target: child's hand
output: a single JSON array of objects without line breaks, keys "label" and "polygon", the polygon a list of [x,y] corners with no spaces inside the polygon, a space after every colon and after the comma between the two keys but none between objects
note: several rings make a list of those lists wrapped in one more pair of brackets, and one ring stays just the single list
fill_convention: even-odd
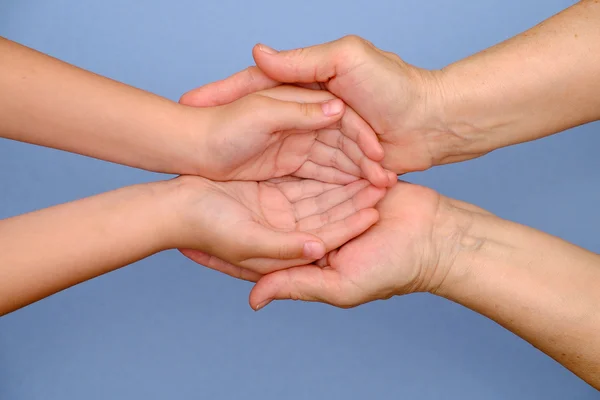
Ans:
[{"label": "child's hand", "polygon": [[262,274],[289,267],[311,263],[365,231],[377,221],[378,213],[373,207],[385,195],[385,189],[374,188],[364,179],[343,186],[311,180],[286,177],[264,182],[213,182],[199,177],[185,176],[173,181],[177,213],[176,224],[169,234],[169,248],[196,249],[182,251],[194,260],[209,254],[231,264],[225,272],[239,277],[243,275],[237,267],[245,269],[245,274],[255,273]]},{"label": "child's hand", "polygon": [[[202,140],[202,148],[193,150],[202,155],[198,161],[201,166],[198,174],[213,180],[223,181],[232,180],[244,180],[259,181],[288,175],[344,185],[365,178],[378,187],[389,187],[398,180],[394,173],[384,170],[377,161],[383,159],[383,151],[372,128],[341,101],[326,91],[318,91],[289,86],[283,86],[249,95],[231,103],[217,106],[211,99],[211,93],[199,92],[186,103],[186,97],[181,98],[184,104],[198,107],[215,106],[203,109],[204,117],[208,119],[207,131]],[[199,110],[189,109],[192,116],[198,115]]]}]

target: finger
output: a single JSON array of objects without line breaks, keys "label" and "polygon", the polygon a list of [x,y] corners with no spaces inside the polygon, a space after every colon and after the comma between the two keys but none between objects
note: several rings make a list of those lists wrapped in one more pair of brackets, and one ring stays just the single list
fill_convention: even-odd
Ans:
[{"label": "finger", "polygon": [[348,57],[347,50],[351,50],[345,45],[350,44],[348,39],[344,38],[339,40],[315,46],[285,51],[277,51],[263,44],[256,45],[253,49],[253,55],[257,66],[270,77],[281,82],[293,83],[300,82],[327,82],[336,76],[340,72],[346,71],[352,68],[354,62],[363,62],[353,57]]},{"label": "finger", "polygon": [[[322,214],[336,206],[353,199],[356,194],[371,184],[365,180],[361,180],[326,192],[314,197],[301,200],[294,204],[294,209],[296,220],[300,220],[316,214]],[[373,204],[368,207],[375,205]]]},{"label": "finger", "polygon": [[314,259],[310,259],[302,258],[285,260],[260,257],[252,258],[240,262],[240,266],[248,270],[256,271],[263,275],[285,269],[300,266],[308,265],[315,261]]},{"label": "finger", "polygon": [[350,291],[343,290],[347,287],[337,271],[332,269],[325,270],[313,265],[291,268],[266,275],[257,282],[250,292],[249,301],[251,307],[258,311],[272,301],[287,299],[326,303],[342,307],[351,307],[353,299],[349,295]]},{"label": "finger", "polygon": [[395,172],[387,170],[385,170],[388,178],[389,183],[388,187],[391,187],[395,185],[398,181],[398,176]]},{"label": "finger", "polygon": [[269,258],[281,260],[301,259],[316,260],[322,257],[326,253],[325,244],[316,236],[308,233],[300,232],[278,232],[257,224],[253,224],[248,228],[244,230],[239,240],[245,250],[242,254],[244,259],[259,258]]},{"label": "finger", "polygon": [[350,240],[358,236],[364,232],[379,220],[379,214],[375,208],[366,208],[352,214],[342,219],[333,222],[327,223],[316,229],[309,232],[320,238],[325,245],[328,252],[341,246]]},{"label": "finger", "polygon": [[342,126],[341,130],[343,134],[355,142],[366,156],[375,161],[381,161],[384,157],[384,151],[376,133],[369,124],[352,109],[347,107],[345,115],[341,122]]},{"label": "finger", "polygon": [[311,149],[309,160],[310,160],[319,165],[328,167],[332,167],[355,176],[360,177],[362,172],[359,166],[356,164],[346,155],[339,149],[327,145],[317,140]]},{"label": "finger", "polygon": [[334,99],[321,103],[306,103],[283,101],[278,100],[265,96],[259,95],[253,101],[252,107],[249,110],[259,123],[270,128],[274,132],[292,130],[315,130],[323,128],[335,123],[341,119],[345,110],[345,104],[340,99]]},{"label": "finger", "polygon": [[[294,178],[298,181],[286,181],[277,183],[277,186],[284,195],[291,203],[295,203],[306,198],[311,198],[331,190],[343,187],[342,185],[327,183],[315,180]],[[273,180],[269,180],[271,183]]]},{"label": "finger", "polygon": [[280,85],[280,83],[270,78],[256,66],[252,66],[234,74],[226,79],[217,81],[192,90],[184,94],[179,101],[181,104],[195,107],[206,107],[217,106],[227,104],[239,99],[249,94],[274,87]]},{"label": "finger", "polygon": [[378,187],[386,187],[390,186],[389,176],[379,162],[376,162],[366,156],[355,142],[338,130],[332,129],[323,129],[318,132],[317,140],[329,146],[340,149],[355,165],[359,166],[361,172],[360,176],[366,178],[374,185]]},{"label": "finger", "polygon": [[[368,123],[361,118],[353,109],[346,107],[346,111],[341,122],[343,134],[358,144],[359,148],[363,151],[366,156],[376,161],[381,161],[384,156],[384,151],[375,132]],[[289,85],[283,85],[269,90],[263,91],[259,94],[276,99],[286,101],[291,101],[304,103],[309,102],[314,103],[326,101],[336,97],[329,92],[321,90],[302,90]]]},{"label": "finger", "polygon": [[328,167],[319,165],[311,161],[306,161],[293,175],[297,177],[315,180],[317,180],[328,183],[345,185],[356,181],[361,178],[344,172],[336,168]]},{"label": "finger", "polygon": [[[281,85],[276,87],[261,91],[260,94],[275,99],[285,101],[305,103],[318,103],[337,98],[333,94],[326,90],[311,90],[305,87],[306,85],[311,86],[314,84],[303,84],[298,86],[286,84]],[[302,85],[302,88],[297,87]],[[317,89],[319,84],[317,82]]]},{"label": "finger", "polygon": [[370,186],[361,190],[354,196],[334,206],[319,214],[314,214],[298,220],[297,226],[300,231],[313,233],[318,230],[330,224],[341,221],[363,209],[374,207],[385,195],[385,190]]},{"label": "finger", "polygon": [[252,282],[257,282],[263,275],[245,268],[239,267],[226,262],[218,258],[197,250],[189,249],[180,249],[180,252],[185,256],[195,262],[206,267],[220,272],[230,276],[236,278]]},{"label": "finger", "polygon": [[336,257],[340,249],[336,249],[332,251],[327,253],[324,257],[314,263],[316,265],[322,268],[330,268],[330,265],[332,265],[332,261],[335,260]]}]

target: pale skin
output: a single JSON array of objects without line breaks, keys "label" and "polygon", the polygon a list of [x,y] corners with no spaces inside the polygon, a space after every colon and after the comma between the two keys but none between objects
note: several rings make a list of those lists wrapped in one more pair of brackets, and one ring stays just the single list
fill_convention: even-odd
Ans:
[{"label": "pale skin", "polygon": [[[257,65],[226,79],[187,93],[180,101],[190,105],[213,105],[232,101],[251,92],[290,82],[328,91],[341,98],[373,127],[385,150],[383,166],[399,174],[477,157],[502,147],[532,140],[600,119],[600,2],[582,1],[519,36],[437,71],[427,71],[407,64],[394,54],[383,52],[361,38],[351,37],[309,48],[277,52],[261,44],[253,50]],[[600,390],[600,256],[539,231],[501,219],[477,207],[441,196],[426,188],[402,182],[390,190],[378,207],[381,219],[364,234],[332,252],[312,266],[287,269],[261,277],[250,294],[250,305],[256,310],[279,298],[326,302],[341,307],[351,307],[374,300],[423,291],[442,296],[470,308],[494,320],[540,349],[596,388]],[[195,258],[217,269],[225,268],[225,262],[200,255]]]}]

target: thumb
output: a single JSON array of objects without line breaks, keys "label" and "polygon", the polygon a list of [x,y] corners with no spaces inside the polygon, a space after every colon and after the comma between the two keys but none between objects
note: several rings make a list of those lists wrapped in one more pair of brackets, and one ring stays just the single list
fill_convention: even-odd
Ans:
[{"label": "thumb", "polygon": [[295,130],[314,130],[324,128],[335,123],[341,119],[345,110],[345,105],[343,101],[339,99],[333,99],[320,103],[302,103],[277,100],[266,96],[261,96],[262,100],[251,110],[261,127],[267,126],[272,131]]},{"label": "thumb", "polygon": [[272,301],[286,299],[328,303],[340,307],[347,308],[354,304],[349,302],[350,298],[344,298],[343,287],[339,273],[332,269],[323,269],[313,265],[307,265],[274,272],[264,276],[257,282],[250,292],[249,299],[250,306],[257,311],[263,308]]},{"label": "thumb", "polygon": [[240,71],[225,79],[213,82],[186,92],[179,100],[179,104],[195,107],[207,107],[218,106],[230,103],[252,93],[263,90],[272,88],[280,84],[267,76],[259,69],[255,65]]},{"label": "thumb", "polygon": [[264,258],[282,260],[292,260],[296,259],[317,260],[323,257],[326,253],[326,245],[318,238],[308,233],[298,232],[279,232],[260,226],[256,226],[255,228],[246,230],[244,234],[245,238],[243,241],[248,244],[247,248],[248,258]]},{"label": "thumb", "polygon": [[357,52],[365,49],[367,43],[364,39],[354,36],[348,36],[338,40],[319,45],[298,49],[283,51],[277,51],[263,44],[256,45],[253,50],[253,55],[257,66],[271,78],[281,82],[294,83],[327,82],[337,75],[351,70],[354,63],[364,61]]}]

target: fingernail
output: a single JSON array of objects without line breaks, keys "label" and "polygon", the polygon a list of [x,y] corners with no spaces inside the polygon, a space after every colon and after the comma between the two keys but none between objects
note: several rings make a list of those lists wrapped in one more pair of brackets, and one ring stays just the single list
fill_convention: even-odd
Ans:
[{"label": "fingernail", "polygon": [[323,244],[315,241],[305,242],[303,249],[303,256],[308,259],[312,259],[317,260],[321,258],[325,255],[326,250]]},{"label": "fingernail", "polygon": [[333,99],[335,100],[330,100],[324,103],[322,103],[322,107],[323,113],[327,116],[333,116],[338,114],[342,112],[344,105],[342,101],[338,99]]},{"label": "fingernail", "polygon": [[259,50],[267,54],[273,55],[278,53],[278,51],[270,47],[263,44],[260,44],[259,46]]},{"label": "fingernail", "polygon": [[258,311],[268,305],[271,301],[272,300],[267,300],[262,302],[256,306],[255,311]]}]

